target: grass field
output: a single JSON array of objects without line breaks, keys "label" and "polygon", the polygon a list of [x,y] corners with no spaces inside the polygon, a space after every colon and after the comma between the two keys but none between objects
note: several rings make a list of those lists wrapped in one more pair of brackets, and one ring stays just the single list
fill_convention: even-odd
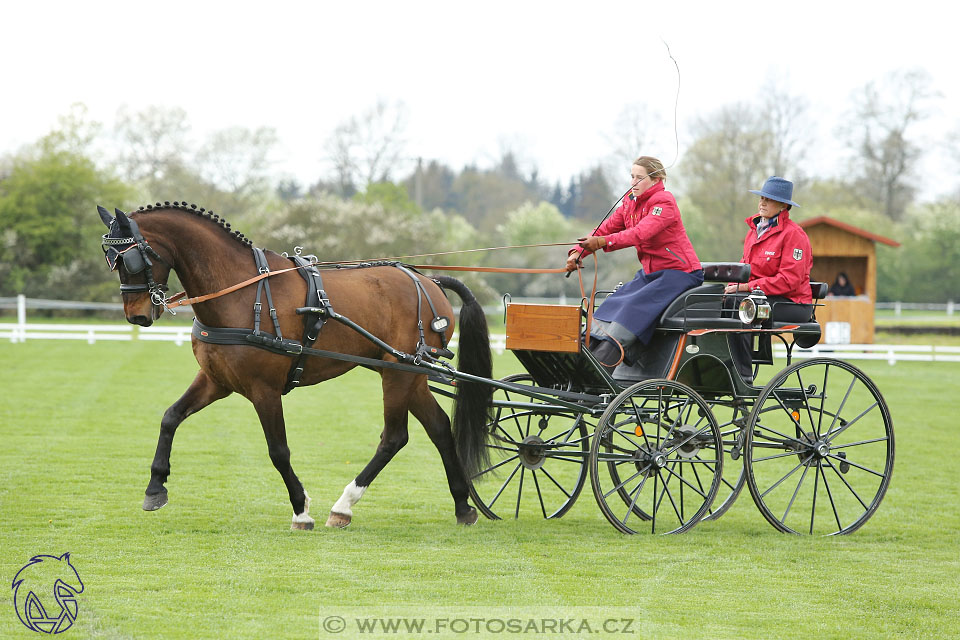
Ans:
[{"label": "grass field", "polygon": [[[956,404],[960,394],[960,366],[950,363],[857,363],[876,381],[891,408],[897,436],[896,466],[890,490],[875,517],[851,537],[817,538],[779,535],[759,516],[746,490],[728,514],[680,536],[620,536],[602,517],[587,486],[573,510],[560,520],[482,521],[470,529],[456,526],[439,459],[419,425],[411,423],[411,439],[355,508],[354,524],[344,530],[291,531],[287,494],[267,455],[264,439],[251,404],[233,395],[185,421],[174,442],[169,506],[149,514],[140,508],[163,412],[190,383],[197,369],[189,348],[149,342],[85,344],[36,341],[0,347],[0,581],[7,584],[32,555],[69,553],[84,583],[76,624],[62,638],[328,638],[319,623],[328,615],[374,615],[388,608],[414,617],[460,605],[473,614],[554,610],[574,619],[598,611],[636,619],[627,634],[676,638],[956,638],[960,593],[960,496]],[[320,386],[294,392],[285,401],[292,462],[311,497],[318,522],[372,453],[379,436],[380,395],[377,375],[360,370]],[[10,590],[0,603],[0,638],[33,637],[17,618]],[[510,355],[497,358],[498,376],[520,371]],[[432,633],[430,637],[487,637],[470,633]]]}]

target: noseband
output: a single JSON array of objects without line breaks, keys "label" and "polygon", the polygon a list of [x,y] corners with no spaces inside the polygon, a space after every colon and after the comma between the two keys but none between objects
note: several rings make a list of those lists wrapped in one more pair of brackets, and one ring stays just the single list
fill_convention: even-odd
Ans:
[{"label": "noseband", "polygon": [[140,232],[137,223],[133,220],[128,218],[131,237],[119,238],[110,237],[110,233],[102,235],[102,248],[104,252],[106,261],[112,272],[117,269],[121,260],[128,274],[133,275],[145,271],[146,282],[139,284],[120,284],[120,294],[149,293],[151,301],[154,305],[166,307],[166,301],[165,292],[169,290],[168,286],[164,283],[155,282],[152,269],[153,264],[151,257],[173,270],[172,266],[157,253],[147,242]]}]

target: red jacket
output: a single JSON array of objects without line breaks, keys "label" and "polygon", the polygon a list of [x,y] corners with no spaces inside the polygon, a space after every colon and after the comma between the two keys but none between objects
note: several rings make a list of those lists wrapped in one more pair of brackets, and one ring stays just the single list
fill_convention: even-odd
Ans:
[{"label": "red jacket", "polygon": [[621,206],[592,234],[606,237],[607,244],[603,251],[611,251],[631,246],[635,247],[644,272],[649,273],[665,269],[679,270],[687,273],[702,269],[701,265],[683,226],[680,212],[673,195],[665,189],[663,181],[659,181],[635,199],[631,195],[625,198]]},{"label": "red jacket", "polygon": [[766,231],[761,238],[757,238],[756,227],[759,216],[747,217],[745,222],[751,227],[745,238],[742,262],[751,264],[751,276],[749,282],[751,287],[758,287],[767,295],[784,296],[798,303],[811,304],[810,273],[812,265],[812,255],[809,239],[803,229],[789,218],[789,211],[784,210],[778,214],[777,224]]}]

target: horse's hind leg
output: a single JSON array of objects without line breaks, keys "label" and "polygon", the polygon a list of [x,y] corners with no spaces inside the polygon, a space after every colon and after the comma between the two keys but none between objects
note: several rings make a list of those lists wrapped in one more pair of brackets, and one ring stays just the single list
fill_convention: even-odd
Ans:
[{"label": "horse's hind leg", "polygon": [[447,478],[450,491],[455,503],[455,513],[458,524],[473,525],[478,519],[477,511],[468,502],[469,487],[461,464],[457,455],[449,418],[439,405],[429,389],[424,378],[411,399],[410,410],[421,423],[440,454]]},{"label": "horse's hind leg", "polygon": [[352,507],[358,502],[369,485],[392,458],[408,442],[408,408],[410,388],[413,377],[409,374],[384,371],[382,385],[384,393],[384,426],[379,445],[372,459],[350,484],[344,489],[343,493],[331,509],[326,526],[342,528],[350,524],[352,517]]},{"label": "horse's hind leg", "polygon": [[170,472],[170,456],[173,440],[177,427],[190,415],[200,410],[213,402],[229,395],[231,392],[213,381],[202,369],[184,394],[166,411],[162,419],[160,433],[154,460],[151,466],[151,478],[145,493],[143,509],[148,511],[157,510],[166,504],[168,500],[167,491],[164,485]]},{"label": "horse's hind leg", "polygon": [[294,513],[291,528],[305,530],[313,529],[315,520],[309,516],[310,499],[292,468],[290,461],[290,451],[287,443],[281,398],[279,392],[267,391],[262,395],[251,399],[259,416],[268,446],[269,455],[275,467],[282,477],[285,484]]}]

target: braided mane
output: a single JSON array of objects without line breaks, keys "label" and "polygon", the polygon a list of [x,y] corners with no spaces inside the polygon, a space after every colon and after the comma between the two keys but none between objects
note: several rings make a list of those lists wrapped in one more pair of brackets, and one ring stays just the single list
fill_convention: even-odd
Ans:
[{"label": "braided mane", "polygon": [[246,247],[253,247],[253,242],[238,231],[232,230],[230,223],[223,218],[212,211],[196,205],[177,201],[172,202],[166,201],[165,202],[145,205],[138,208],[137,212],[148,212],[163,209],[168,209],[172,208],[188,212],[211,221],[223,228],[231,237]]}]

